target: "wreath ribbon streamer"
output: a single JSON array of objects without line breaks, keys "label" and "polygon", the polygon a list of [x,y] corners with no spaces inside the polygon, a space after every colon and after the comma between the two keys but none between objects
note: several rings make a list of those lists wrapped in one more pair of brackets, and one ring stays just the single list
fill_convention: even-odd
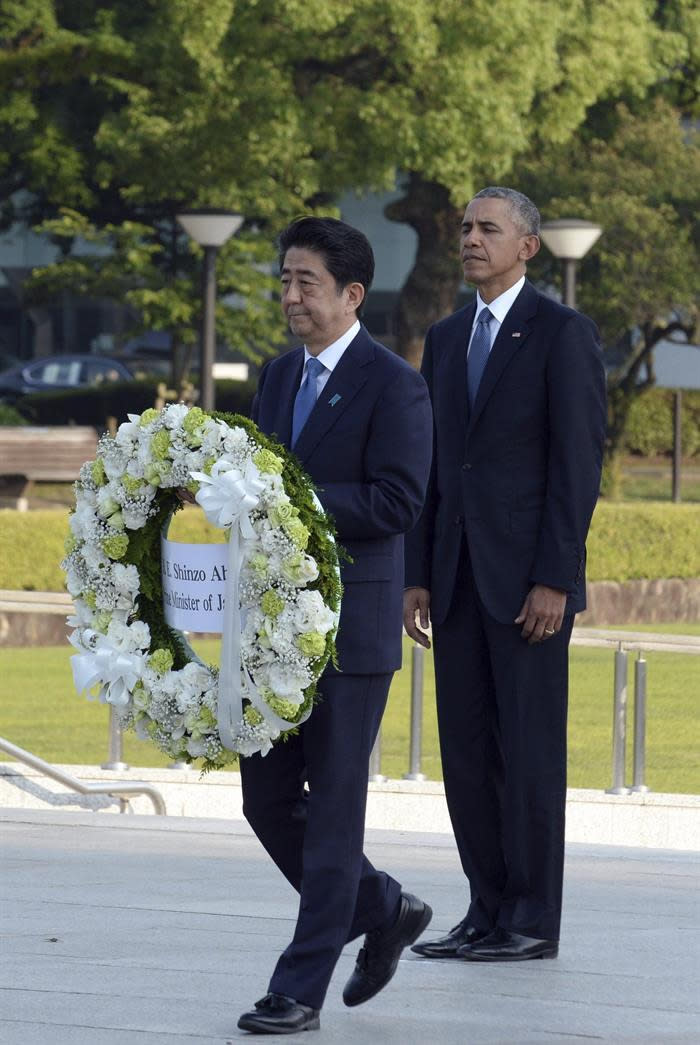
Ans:
[{"label": "wreath ribbon streamer", "polygon": [[239,593],[241,562],[240,537],[251,539],[255,536],[249,513],[257,507],[264,486],[257,468],[252,461],[248,461],[244,473],[226,461],[217,461],[209,474],[194,471],[191,476],[201,484],[195,498],[214,527],[229,528],[228,554],[217,710],[219,736],[225,748],[235,750],[235,737],[242,718],[244,690],[241,657],[241,619]]}]

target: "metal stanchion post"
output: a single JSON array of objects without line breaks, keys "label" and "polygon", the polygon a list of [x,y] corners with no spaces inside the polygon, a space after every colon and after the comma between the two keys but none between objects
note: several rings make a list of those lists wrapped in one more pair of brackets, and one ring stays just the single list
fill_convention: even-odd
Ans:
[{"label": "metal stanchion post", "polygon": [[626,729],[627,697],[627,655],[620,644],[615,654],[614,689],[612,764],[612,786],[605,792],[611,794],[625,794],[630,793],[624,784],[625,776]]},{"label": "metal stanchion post", "polygon": [[369,767],[369,780],[372,782],[385,782],[388,778],[381,773],[381,730],[379,730],[370,756]]},{"label": "metal stanchion post", "polygon": [[645,770],[646,714],[646,671],[647,663],[640,650],[635,665],[635,683],[634,706],[635,718],[634,727],[633,770],[633,781],[632,792],[646,792],[650,789],[644,784]]},{"label": "metal stanchion post", "polygon": [[101,768],[107,770],[124,770],[129,768],[128,764],[122,760],[123,746],[123,734],[118,715],[113,706],[110,704],[109,713],[109,736],[108,761],[101,764]]},{"label": "metal stanchion post", "polygon": [[421,771],[422,739],[423,686],[424,678],[424,648],[416,643],[412,649],[411,698],[409,772],[403,775],[404,779],[420,781],[427,779]]}]

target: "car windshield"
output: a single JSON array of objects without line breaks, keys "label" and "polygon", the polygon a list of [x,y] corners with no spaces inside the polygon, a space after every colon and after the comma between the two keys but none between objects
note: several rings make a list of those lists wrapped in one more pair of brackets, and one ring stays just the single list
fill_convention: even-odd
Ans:
[{"label": "car windshield", "polygon": [[30,380],[47,384],[64,385],[78,385],[80,375],[80,362],[76,360],[70,361],[53,361],[32,369]]}]

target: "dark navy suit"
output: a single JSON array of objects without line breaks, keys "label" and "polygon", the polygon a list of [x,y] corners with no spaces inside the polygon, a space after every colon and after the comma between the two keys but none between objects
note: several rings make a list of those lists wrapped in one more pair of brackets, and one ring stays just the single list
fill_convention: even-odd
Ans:
[{"label": "dark navy suit", "polygon": [[[585,540],[598,493],[605,426],[604,376],[596,328],[588,318],[540,294],[526,281],[498,331],[470,414],[467,392],[466,351],[475,312],[473,303],[433,326],[427,336],[422,371],[430,390],[435,420],[434,460],[428,496],[420,522],[407,539],[406,584],[430,589],[441,749],[447,800],[462,863],[472,891],[467,923],[484,931],[497,926],[539,939],[559,938],[564,836],[568,646],[574,614],[585,606]],[[531,587],[538,583],[567,592],[566,614],[561,632],[543,642],[528,646],[514,622]]]},{"label": "dark navy suit", "polygon": [[[340,563],[344,589],[337,643],[340,672],[328,668],[319,683],[320,701],[298,735],[276,745],[268,755],[241,759],[244,812],[259,838],[301,897],[294,939],[279,960],[268,989],[320,1009],[336,960],[346,942],[390,920],[399,903],[400,884],[371,865],[362,852],[369,755],[381,720],[392,674],[401,664],[403,568],[403,534],[417,523],[430,470],[432,422],[428,393],[423,378],[361,328],[328,379],[293,450],[313,480],[324,508],[334,516],[339,541],[353,561]],[[293,404],[301,378],[304,355],[301,347],[271,362],[262,373],[252,415],[261,429],[289,445]]]}]

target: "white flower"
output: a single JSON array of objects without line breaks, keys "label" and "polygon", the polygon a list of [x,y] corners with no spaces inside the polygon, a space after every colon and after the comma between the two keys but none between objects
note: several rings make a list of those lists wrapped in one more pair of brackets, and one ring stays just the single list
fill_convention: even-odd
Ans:
[{"label": "white flower", "polygon": [[189,408],[183,403],[168,405],[163,412],[166,428],[171,429],[178,428],[182,423],[189,410]]},{"label": "white flower", "polygon": [[310,684],[311,680],[308,672],[300,670],[294,671],[284,664],[275,664],[269,668],[268,673],[269,686],[277,696],[299,705],[303,702],[303,691]]},{"label": "white flower", "polygon": [[285,616],[288,612],[295,626],[299,632],[314,631],[325,634],[335,626],[336,617],[332,610],[326,606],[321,595],[318,591],[306,591],[298,592],[295,605],[288,610],[285,610],[281,616]]},{"label": "white flower", "polygon": [[87,543],[81,547],[81,553],[86,564],[91,570],[99,570],[97,569],[108,567],[110,563],[108,556],[103,552],[100,545]]}]

